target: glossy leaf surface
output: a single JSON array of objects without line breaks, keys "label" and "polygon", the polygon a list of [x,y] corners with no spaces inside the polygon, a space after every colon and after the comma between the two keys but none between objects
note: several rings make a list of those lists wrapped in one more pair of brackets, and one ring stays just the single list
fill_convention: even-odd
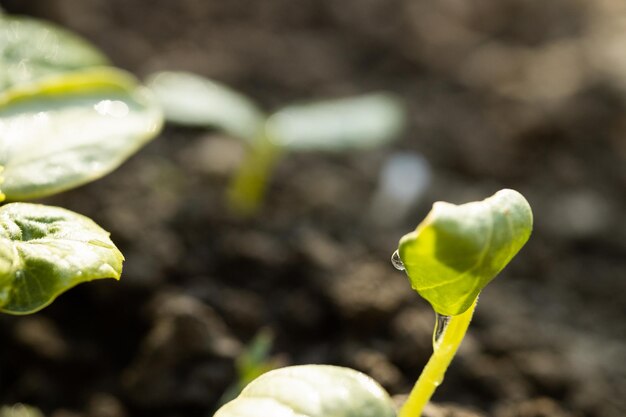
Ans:
[{"label": "glossy leaf surface", "polygon": [[324,150],[329,151],[351,149],[372,148],[386,143],[396,138],[404,126],[405,111],[401,102],[392,95],[385,93],[374,93],[356,97],[316,102],[285,107],[271,116],[267,124],[267,135],[279,146],[295,150]]},{"label": "glossy leaf surface", "polygon": [[0,207],[0,311],[15,314],[26,314],[39,310],[53,301],[59,294],[80,283],[103,278],[120,278],[123,256],[109,238],[109,234],[88,218],[61,208],[25,203],[13,203]]},{"label": "glossy leaf surface", "polygon": [[249,99],[243,95],[224,85],[194,74],[183,72],[161,72],[150,77],[147,84],[154,92],[164,111],[165,116],[168,121],[184,125],[217,128],[235,137],[246,140],[253,140],[262,132],[265,116],[261,110]]},{"label": "glossy leaf surface", "polygon": [[162,122],[161,112],[148,90],[137,86],[135,80],[127,73],[111,68],[94,68],[64,74],[21,87],[15,87],[0,94],[0,165],[4,167],[3,173],[4,181],[0,188],[7,198],[12,200],[33,198],[48,195],[89,182],[106,174],[114,169],[158,133]]},{"label": "glossy leaf surface", "polygon": [[48,76],[92,66],[101,66],[107,64],[107,59],[95,48],[85,40],[53,24],[30,18],[5,15],[0,13],[0,92],[16,85],[25,84],[44,78]]},{"label": "glossy leaf surface", "polygon": [[482,201],[458,205],[442,202],[435,203],[430,213],[414,232],[406,235],[400,240],[399,254],[414,289],[432,305],[436,312],[445,315],[459,315],[468,309],[481,291],[509,262],[527,241],[531,233],[533,220],[531,209],[528,203],[520,193],[505,189]]},{"label": "glossy leaf surface", "polygon": [[223,406],[213,417],[394,417],[395,412],[388,394],[371,378],[352,369],[325,365],[306,365],[283,368],[266,373],[247,386],[238,398]]}]

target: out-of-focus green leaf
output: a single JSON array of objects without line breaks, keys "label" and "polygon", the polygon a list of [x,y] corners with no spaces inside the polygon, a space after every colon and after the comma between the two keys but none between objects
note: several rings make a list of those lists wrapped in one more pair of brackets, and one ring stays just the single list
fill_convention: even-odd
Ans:
[{"label": "out-of-focus green leaf", "polygon": [[294,150],[338,150],[368,148],[379,146],[396,138],[404,126],[405,110],[401,101],[391,94],[385,93],[374,93],[356,97],[324,101],[286,107],[273,114],[269,119],[266,127],[267,135],[280,146]]},{"label": "out-of-focus green leaf", "polygon": [[[45,417],[43,413],[37,408],[26,404],[18,403],[11,406],[4,406],[0,407],[0,417]],[[2,11],[0,8],[0,14]]]},{"label": "out-of-focus green leaf", "polygon": [[266,373],[248,385],[238,397],[218,410],[214,417],[394,417],[395,413],[392,403],[387,393],[371,378],[352,369],[325,365],[305,365],[283,368]]},{"label": "out-of-focus green leaf", "polygon": [[137,85],[133,77],[125,72],[111,68],[91,68],[86,70],[62,74],[33,83],[13,88],[0,94],[0,166],[4,167],[4,182],[0,187],[8,199],[15,200],[45,196],[77,186],[101,177],[114,169],[158,133],[162,123],[161,111],[149,91]]},{"label": "out-of-focus green leaf", "polygon": [[88,218],[61,208],[25,203],[13,203],[0,207],[0,311],[15,314],[25,314],[34,312],[48,305],[61,293],[80,283],[97,279],[108,278],[119,279],[122,268],[123,256],[111,241],[108,233]]},{"label": "out-of-focus green leaf", "polygon": [[13,86],[30,83],[48,76],[92,66],[98,66],[107,65],[108,61],[96,48],[80,37],[50,23],[31,18],[10,16],[0,13],[0,92]]},{"label": "out-of-focus green leaf", "polygon": [[162,72],[153,75],[148,79],[147,84],[154,92],[163,109],[167,121],[185,125],[216,128],[238,138],[250,141],[255,139],[262,131],[265,120],[265,115],[250,99],[228,87],[219,83],[194,74],[183,72]]},{"label": "out-of-focus green leaf", "polygon": [[220,398],[219,403],[223,404],[237,397],[242,390],[251,382],[263,374],[279,367],[282,361],[276,358],[270,357],[274,337],[272,332],[269,329],[265,328],[260,330],[254,338],[245,348],[241,355],[236,358],[235,365],[238,376],[238,380],[229,387]]},{"label": "out-of-focus green leaf", "polygon": [[242,386],[241,388],[268,371],[276,368],[276,361],[271,359],[270,354],[273,344],[274,337],[272,332],[268,329],[261,329],[239,357],[236,359],[236,366]]},{"label": "out-of-focus green leaf", "polygon": [[399,242],[399,255],[414,289],[431,304],[437,313],[450,316],[461,314],[469,308],[480,292],[508,263],[524,245],[530,236],[532,230],[533,218],[531,209],[525,198],[516,191],[505,189],[482,201],[458,205],[442,202],[435,203],[431,211],[414,232],[405,235]]}]

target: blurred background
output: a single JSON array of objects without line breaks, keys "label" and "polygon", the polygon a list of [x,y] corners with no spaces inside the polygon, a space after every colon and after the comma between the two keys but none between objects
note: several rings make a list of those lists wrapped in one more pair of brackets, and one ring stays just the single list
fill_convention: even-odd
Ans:
[{"label": "blurred background", "polygon": [[[388,261],[401,236],[414,228],[437,199],[458,203],[484,198],[507,186],[525,194],[536,214],[533,238],[508,268],[484,291],[468,336],[433,401],[451,405],[433,416],[534,417],[624,417],[626,411],[626,3],[620,0],[257,0],[81,0],[0,0],[5,11],[48,19],[83,35],[104,51],[114,63],[142,78],[159,70],[187,70],[226,83],[273,110],[294,100],[342,97],[384,89],[400,96],[408,104],[408,126],[399,140],[383,149],[334,154],[312,152],[286,155],[277,166],[262,209],[249,219],[232,215],[223,194],[244,153],[242,143],[212,131],[170,127],[117,172],[90,185],[45,200],[92,217],[113,236],[127,258],[122,282],[97,282],[75,288],[39,314],[26,317],[0,316],[0,404],[28,403],[55,417],[210,416],[226,391],[242,377],[236,365],[262,329],[272,336],[267,355],[270,364],[329,363],[353,367],[371,375],[394,394],[407,393],[430,354],[434,314]],[[398,169],[398,158],[413,168]]]}]

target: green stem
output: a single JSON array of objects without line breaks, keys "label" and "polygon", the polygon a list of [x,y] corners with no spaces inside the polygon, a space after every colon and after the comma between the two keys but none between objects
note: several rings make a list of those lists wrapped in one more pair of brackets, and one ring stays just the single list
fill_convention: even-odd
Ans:
[{"label": "green stem", "polygon": [[434,351],[411,392],[406,403],[402,407],[399,412],[398,417],[419,417],[424,407],[430,399],[438,385],[443,381],[444,375],[463,339],[472,317],[476,304],[475,300],[471,307],[465,312],[459,315],[450,317],[448,325],[438,339],[434,343]]},{"label": "green stem", "polygon": [[263,136],[253,143],[238,171],[230,184],[228,191],[229,207],[235,212],[241,215],[249,215],[255,213],[263,200],[268,181],[272,171],[279,159],[280,153],[280,149],[267,137]]}]

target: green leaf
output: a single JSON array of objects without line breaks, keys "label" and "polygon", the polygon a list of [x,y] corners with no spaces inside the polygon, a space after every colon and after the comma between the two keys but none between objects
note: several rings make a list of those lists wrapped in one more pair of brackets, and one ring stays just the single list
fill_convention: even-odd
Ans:
[{"label": "green leaf", "polygon": [[13,86],[25,84],[53,75],[86,67],[107,65],[108,61],[104,55],[89,43],[75,35],[50,23],[30,18],[4,15],[0,13],[0,92]]},{"label": "green leaf", "polygon": [[261,375],[279,367],[280,359],[270,357],[274,337],[272,332],[269,329],[265,328],[260,330],[251,342],[247,345],[242,353],[235,359],[235,366],[238,376],[238,380],[228,387],[219,400],[219,404],[223,404],[237,397],[243,388]]},{"label": "green leaf", "polygon": [[396,138],[405,125],[405,110],[401,101],[391,94],[385,93],[373,93],[366,95],[349,98],[316,102],[285,107],[272,115],[267,124],[267,135],[280,146],[296,150],[327,150],[331,151],[349,149],[371,148],[385,144]]},{"label": "green leaf", "polygon": [[325,365],[305,365],[303,366],[294,366],[271,371],[258,378],[245,388],[238,398],[223,406],[213,417],[394,417],[395,413],[392,403],[387,393],[370,377],[351,369]]},{"label": "green leaf", "polygon": [[267,329],[261,329],[250,343],[236,360],[235,366],[239,377],[241,388],[268,371],[277,368],[276,363],[270,356],[274,337],[271,331]]},{"label": "green leaf", "polygon": [[[45,415],[36,407],[21,403],[18,403],[11,406],[0,406],[0,417],[45,417]],[[0,13],[2,12],[0,8]]]},{"label": "green leaf", "polygon": [[61,293],[80,283],[103,278],[120,278],[123,256],[109,238],[109,234],[88,218],[61,208],[25,203],[13,203],[0,207],[0,311],[15,314],[28,314],[47,306]]},{"label": "green leaf", "polygon": [[161,72],[151,76],[146,83],[154,92],[163,109],[167,121],[184,125],[217,128],[235,137],[246,140],[253,140],[262,132],[265,116],[255,103],[245,96],[222,84],[191,73],[181,72]]},{"label": "green leaf", "polygon": [[162,122],[160,109],[147,89],[138,87],[133,77],[125,72],[111,68],[93,68],[86,70],[63,74],[24,86],[12,88],[0,94],[0,165],[4,166],[4,182],[0,187],[8,199],[19,200],[50,195],[94,180],[112,171],[159,132]]},{"label": "green leaf", "polygon": [[437,313],[450,316],[461,314],[469,308],[480,292],[508,263],[529,239],[532,230],[533,218],[531,208],[523,196],[516,191],[505,189],[482,201],[458,205],[442,202],[435,203],[431,211],[414,232],[407,234],[400,240],[398,252],[414,289],[431,304]]}]

